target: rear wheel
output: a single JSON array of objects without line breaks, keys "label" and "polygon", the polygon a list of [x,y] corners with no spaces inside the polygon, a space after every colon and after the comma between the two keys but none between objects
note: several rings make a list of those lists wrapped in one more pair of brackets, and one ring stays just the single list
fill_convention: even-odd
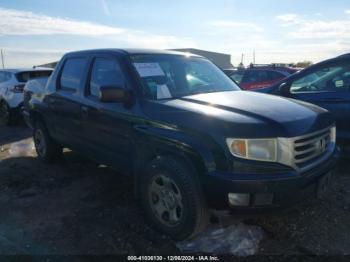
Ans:
[{"label": "rear wheel", "polygon": [[208,211],[199,184],[196,180],[195,174],[193,174],[193,170],[181,161],[168,157],[161,157],[152,161],[148,166],[145,174],[143,174],[140,180],[140,190],[143,207],[147,218],[152,225],[158,230],[174,238],[179,240],[192,237],[198,233],[206,226],[208,219]]},{"label": "rear wheel", "polygon": [[36,150],[38,157],[42,159],[44,162],[51,163],[61,157],[62,153],[62,147],[57,144],[50,136],[45,125],[44,125],[42,121],[37,121],[34,128],[33,134],[33,138]]}]

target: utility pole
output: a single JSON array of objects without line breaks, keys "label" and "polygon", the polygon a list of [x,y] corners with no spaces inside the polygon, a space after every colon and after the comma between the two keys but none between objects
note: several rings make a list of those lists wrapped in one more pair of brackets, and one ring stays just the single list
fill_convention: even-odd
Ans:
[{"label": "utility pole", "polygon": [[255,58],[255,50],[253,50],[253,64],[255,64],[256,63]]},{"label": "utility pole", "polygon": [[238,68],[244,68],[243,59],[244,61],[244,55],[242,52],[241,61],[238,66]]},{"label": "utility pole", "polygon": [[1,56],[2,64],[2,68],[5,69],[4,58],[3,54],[3,50],[1,48]]}]

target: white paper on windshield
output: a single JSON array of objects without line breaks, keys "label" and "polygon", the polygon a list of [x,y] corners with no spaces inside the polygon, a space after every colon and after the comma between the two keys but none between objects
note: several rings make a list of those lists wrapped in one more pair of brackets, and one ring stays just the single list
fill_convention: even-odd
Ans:
[{"label": "white paper on windshield", "polygon": [[141,77],[158,76],[163,76],[165,75],[162,69],[158,63],[134,63],[134,65]]},{"label": "white paper on windshield", "polygon": [[168,89],[167,85],[157,85],[157,99],[163,99],[170,98],[172,97],[170,93],[169,88]]}]

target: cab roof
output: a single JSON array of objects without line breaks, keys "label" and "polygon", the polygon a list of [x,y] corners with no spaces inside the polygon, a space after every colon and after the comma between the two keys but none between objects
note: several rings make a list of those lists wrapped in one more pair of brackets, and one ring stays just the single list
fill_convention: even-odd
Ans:
[{"label": "cab roof", "polygon": [[108,49],[97,49],[78,51],[74,51],[66,54],[68,55],[79,54],[100,53],[106,53],[110,52],[115,53],[126,55],[135,55],[150,54],[154,54],[175,55],[189,56],[188,55],[195,57],[203,57],[198,55],[190,53],[175,51],[156,49],[145,49],[127,48],[119,49],[115,48],[112,48]]}]

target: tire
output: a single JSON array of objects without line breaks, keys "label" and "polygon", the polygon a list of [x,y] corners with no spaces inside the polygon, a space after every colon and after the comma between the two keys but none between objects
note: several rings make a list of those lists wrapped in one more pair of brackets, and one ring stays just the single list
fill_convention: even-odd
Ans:
[{"label": "tire", "polygon": [[181,161],[171,157],[158,157],[149,164],[146,168],[145,173],[140,176],[140,196],[145,214],[147,219],[154,228],[159,231],[168,235],[176,240],[182,240],[188,238],[192,238],[204,229],[208,222],[208,210],[196,176],[191,168]]},{"label": "tire", "polygon": [[47,163],[52,163],[59,159],[62,155],[63,150],[62,147],[57,144],[50,136],[45,125],[42,121],[37,121],[35,124],[33,132],[33,138],[37,154],[40,159]]},{"label": "tire", "polygon": [[8,105],[5,101],[0,101],[0,124],[4,126],[10,126],[14,124],[14,118],[12,113]]}]

